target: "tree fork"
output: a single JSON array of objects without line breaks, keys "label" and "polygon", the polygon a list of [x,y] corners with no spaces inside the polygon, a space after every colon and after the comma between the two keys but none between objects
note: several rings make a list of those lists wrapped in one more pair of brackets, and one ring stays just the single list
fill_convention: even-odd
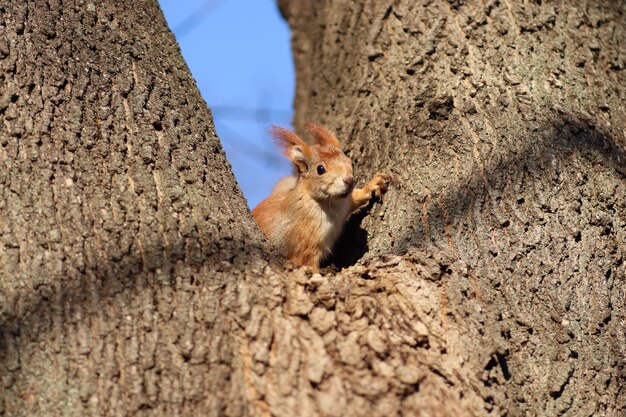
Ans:
[{"label": "tree fork", "polygon": [[589,414],[617,416],[624,412],[624,255],[626,236],[624,167],[624,15],[613,2],[564,2],[556,4],[513,4],[509,2],[279,2],[293,29],[298,80],[296,125],[307,119],[324,123],[337,132],[363,175],[388,167],[398,182],[382,202],[354,221],[338,259],[351,268],[315,277],[276,262],[250,215],[219,145],[210,117],[155,2],[8,2],[0,6],[2,85],[0,104],[0,272],[0,413],[6,415],[321,415],[446,415]]}]

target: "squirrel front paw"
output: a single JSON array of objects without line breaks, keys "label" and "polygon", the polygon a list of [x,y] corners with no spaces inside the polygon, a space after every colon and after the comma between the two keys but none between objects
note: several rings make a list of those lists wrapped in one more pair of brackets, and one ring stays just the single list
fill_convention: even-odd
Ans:
[{"label": "squirrel front paw", "polygon": [[377,172],[374,176],[369,182],[368,185],[372,190],[373,195],[378,198],[387,191],[389,183],[390,183],[392,178],[389,174]]}]

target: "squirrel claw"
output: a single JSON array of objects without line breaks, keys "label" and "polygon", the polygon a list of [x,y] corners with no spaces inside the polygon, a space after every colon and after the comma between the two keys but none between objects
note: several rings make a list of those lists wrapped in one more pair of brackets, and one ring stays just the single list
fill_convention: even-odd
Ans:
[{"label": "squirrel claw", "polygon": [[389,183],[391,182],[392,177],[388,174],[377,172],[372,179],[369,184],[371,188],[372,186],[374,196],[379,199],[380,199],[382,195],[387,191]]}]

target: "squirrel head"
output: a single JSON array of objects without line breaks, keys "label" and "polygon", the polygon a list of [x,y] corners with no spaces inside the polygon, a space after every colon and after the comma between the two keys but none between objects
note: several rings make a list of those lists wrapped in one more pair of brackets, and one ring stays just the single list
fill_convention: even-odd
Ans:
[{"label": "squirrel head", "polygon": [[305,187],[311,197],[317,200],[329,200],[347,197],[353,189],[353,170],[351,161],[340,148],[340,144],[338,140],[330,131],[319,125],[311,123],[305,123],[304,127],[315,139],[315,144],[309,147],[294,131],[272,125],[270,132],[283,152],[292,162],[297,172],[298,183]]}]

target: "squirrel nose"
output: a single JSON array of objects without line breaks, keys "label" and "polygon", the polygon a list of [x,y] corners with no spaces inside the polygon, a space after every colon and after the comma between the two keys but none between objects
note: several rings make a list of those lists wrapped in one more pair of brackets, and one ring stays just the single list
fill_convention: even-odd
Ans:
[{"label": "squirrel nose", "polygon": [[353,182],[353,177],[346,177],[348,178],[344,178],[343,180],[346,185],[348,185],[349,188],[352,188],[353,186],[354,180]]}]

